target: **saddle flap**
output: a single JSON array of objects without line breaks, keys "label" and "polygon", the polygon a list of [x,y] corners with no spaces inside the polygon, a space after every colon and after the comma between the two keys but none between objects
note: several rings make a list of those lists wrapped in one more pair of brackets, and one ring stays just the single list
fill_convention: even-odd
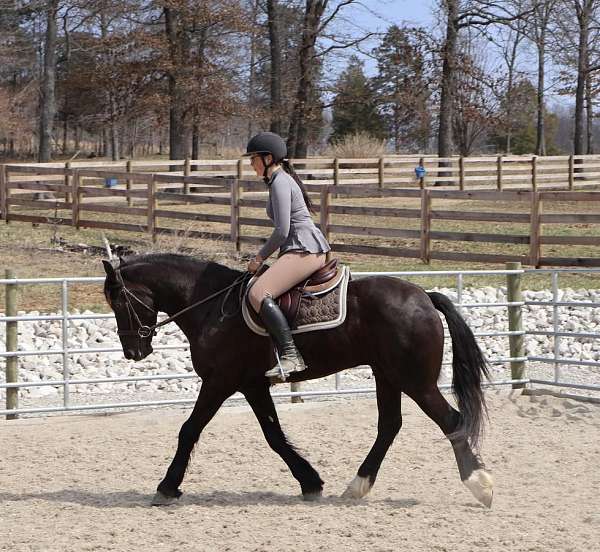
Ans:
[{"label": "saddle flap", "polygon": [[[331,293],[335,292],[344,304],[339,306],[339,312],[344,312],[340,320],[345,319],[345,302],[346,290],[350,274],[349,270],[343,266],[337,267],[337,261],[332,265],[336,267],[334,273],[335,277],[321,284],[310,286],[301,286],[295,287],[282,295],[276,300],[293,332],[298,331],[306,331],[313,325],[306,320],[307,314],[305,313],[299,316],[300,311],[309,308],[311,312],[310,316],[318,312],[321,299],[332,297]],[[245,298],[242,309],[246,322],[253,330],[262,335],[266,335],[259,316],[254,310],[250,304],[247,291],[251,285],[251,281],[246,291]],[[315,324],[321,328],[326,329],[328,322]],[[337,294],[339,288],[344,288],[341,293]]]}]

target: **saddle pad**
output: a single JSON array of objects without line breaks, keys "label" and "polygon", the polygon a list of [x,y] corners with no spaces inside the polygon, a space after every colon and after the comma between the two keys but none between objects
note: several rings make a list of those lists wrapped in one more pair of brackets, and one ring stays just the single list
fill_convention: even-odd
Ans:
[{"label": "saddle pad", "polygon": [[[347,289],[350,276],[350,269],[346,266],[342,266],[343,274],[339,285],[332,289],[324,292],[313,294],[303,294],[296,320],[295,327],[291,330],[293,334],[326,329],[332,329],[342,324],[346,317],[346,307]],[[253,317],[249,310],[246,298],[242,302],[242,312],[245,323],[255,333],[264,336],[270,335],[258,321],[258,317]]]}]

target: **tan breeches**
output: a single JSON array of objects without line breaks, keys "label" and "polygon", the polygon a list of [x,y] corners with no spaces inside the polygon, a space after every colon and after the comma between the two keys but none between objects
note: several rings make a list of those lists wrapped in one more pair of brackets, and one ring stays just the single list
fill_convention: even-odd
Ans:
[{"label": "tan breeches", "polygon": [[279,257],[269,269],[260,276],[252,286],[249,292],[250,301],[257,314],[260,310],[260,307],[263,300],[266,296],[270,296],[275,299],[295,285],[303,281],[307,278],[314,272],[325,265],[326,261],[326,253],[316,254],[290,251]]}]

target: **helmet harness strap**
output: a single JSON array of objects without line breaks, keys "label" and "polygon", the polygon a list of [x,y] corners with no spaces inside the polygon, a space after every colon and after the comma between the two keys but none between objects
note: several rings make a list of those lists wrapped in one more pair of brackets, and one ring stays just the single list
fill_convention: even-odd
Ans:
[{"label": "helmet harness strap", "polygon": [[[270,178],[268,174],[268,169],[272,166],[276,164],[273,155],[268,153],[261,153],[260,155],[264,166],[263,177],[264,182],[268,185],[270,181]],[[271,160],[267,165],[266,159],[267,155],[271,155]]]}]

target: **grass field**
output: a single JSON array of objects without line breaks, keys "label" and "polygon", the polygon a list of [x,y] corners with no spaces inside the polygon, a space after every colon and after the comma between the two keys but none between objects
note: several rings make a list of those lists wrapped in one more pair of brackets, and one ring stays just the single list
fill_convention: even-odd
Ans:
[{"label": "grass field", "polygon": [[[155,244],[146,234],[114,230],[82,229],[78,231],[70,226],[16,222],[5,224],[3,220],[0,224],[0,267],[12,269],[18,277],[27,278],[73,276],[103,276],[100,255],[69,251],[59,244],[84,244],[101,247],[103,232],[111,243],[130,247],[139,253],[155,251],[182,252],[206,258],[241,269],[245,266],[243,255],[255,254],[256,246],[244,245],[241,254],[236,253],[229,241],[159,235]],[[505,268],[505,264],[491,264],[442,261],[434,260],[427,266],[418,259],[335,253],[342,262],[349,264],[352,270],[383,271],[484,270]],[[543,245],[543,254],[556,257],[600,257],[600,225],[582,224],[544,225],[544,235],[598,236],[598,245]],[[432,231],[450,231],[528,236],[530,224],[433,220]],[[469,252],[527,256],[529,246],[524,244],[483,243],[433,240],[432,250]],[[529,203],[446,200],[434,200],[432,208],[462,212],[467,211],[529,213]],[[420,218],[398,218],[364,215],[333,215],[329,223],[336,225],[408,229],[419,230]],[[19,295],[19,309],[26,310],[56,311],[60,304],[58,286],[32,286],[21,288]],[[366,236],[332,233],[332,243],[418,249],[418,240],[375,236]],[[107,310],[98,285],[73,285],[70,289],[70,308]],[[371,207],[394,207],[419,211],[419,199],[395,198],[336,198],[331,204]],[[187,231],[229,233],[229,224],[159,219],[158,225]],[[589,202],[545,202],[544,213],[600,213],[600,206]],[[229,206],[170,204],[161,201],[159,209],[229,215]],[[561,275],[561,285],[570,287],[600,288],[600,273],[595,274]],[[466,277],[465,285],[505,285],[505,276]],[[455,278],[423,277],[416,282],[426,287],[455,285]],[[124,222],[124,215],[87,212],[82,213],[84,219]],[[549,276],[528,276],[524,285],[530,289],[549,288]],[[244,226],[241,234],[265,238],[271,230],[267,227]],[[240,216],[266,219],[263,209],[243,207]],[[70,211],[42,211],[36,210],[34,214],[48,217],[61,216],[70,217]],[[145,224],[145,217],[127,216],[126,223]],[[10,212],[34,213],[26,208],[14,206]],[[250,198],[264,198],[265,194],[246,194]],[[118,204],[126,204],[121,197]],[[133,204],[142,207],[145,202]]]}]

